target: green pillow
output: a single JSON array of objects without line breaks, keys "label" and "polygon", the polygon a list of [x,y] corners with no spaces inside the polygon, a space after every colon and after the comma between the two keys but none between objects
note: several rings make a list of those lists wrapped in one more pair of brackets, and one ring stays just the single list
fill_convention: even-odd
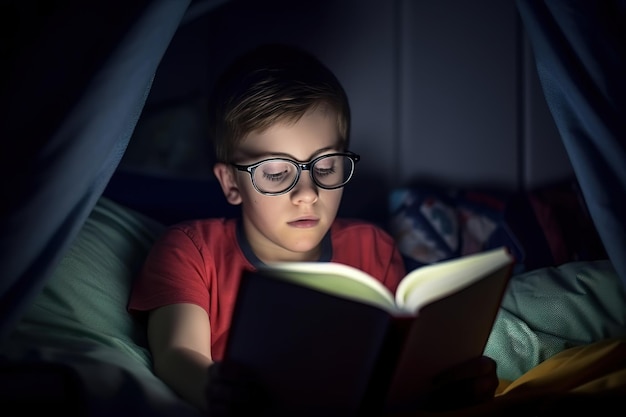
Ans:
[{"label": "green pillow", "polygon": [[570,347],[588,344],[605,339],[626,336],[626,293],[620,279],[609,260],[567,263],[560,266],[537,269],[512,277],[485,350],[485,355],[492,357],[498,363],[498,376],[503,379],[514,380],[548,358]]},{"label": "green pillow", "polygon": [[22,318],[12,338],[27,346],[55,345],[64,346],[81,343],[105,345],[120,350],[149,367],[151,363],[145,336],[145,328],[132,318],[126,310],[127,303],[132,282],[143,262],[148,251],[155,239],[164,229],[163,225],[106,198],[101,197],[76,238],[42,291]]}]

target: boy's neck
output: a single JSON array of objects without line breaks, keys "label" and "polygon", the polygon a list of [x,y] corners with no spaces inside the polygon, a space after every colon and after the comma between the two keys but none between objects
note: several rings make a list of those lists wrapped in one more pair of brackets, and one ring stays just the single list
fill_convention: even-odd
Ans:
[{"label": "boy's neck", "polygon": [[272,262],[286,261],[293,262],[299,261],[320,262],[327,262],[331,260],[332,256],[332,246],[330,238],[330,229],[313,252],[301,253],[291,253],[296,256],[274,257],[269,257],[258,254],[252,247],[246,235],[244,225],[241,217],[237,224],[237,238],[239,246],[247,259],[253,265],[260,265]]}]

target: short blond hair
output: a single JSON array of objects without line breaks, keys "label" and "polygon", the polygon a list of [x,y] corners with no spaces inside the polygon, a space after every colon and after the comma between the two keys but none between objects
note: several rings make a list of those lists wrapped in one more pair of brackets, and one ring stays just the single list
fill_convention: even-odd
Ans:
[{"label": "short blond hair", "polygon": [[293,46],[272,44],[257,47],[235,61],[218,81],[209,102],[209,125],[215,153],[215,157],[218,162],[231,163],[235,151],[245,136],[254,131],[262,131],[279,122],[295,122],[308,111],[319,106],[326,106],[336,113],[339,138],[344,150],[348,149],[350,130],[350,110],[347,96],[342,86],[334,74],[319,60],[311,54]]}]

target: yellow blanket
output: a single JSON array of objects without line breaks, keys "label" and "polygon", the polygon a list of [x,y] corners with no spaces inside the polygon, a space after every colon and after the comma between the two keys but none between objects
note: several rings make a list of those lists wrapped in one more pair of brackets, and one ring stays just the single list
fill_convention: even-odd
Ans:
[{"label": "yellow blanket", "polygon": [[571,348],[564,351],[543,362],[512,382],[502,380],[497,395],[503,397],[512,396],[537,396],[547,392],[562,393],[596,394],[602,392],[613,392],[626,393],[626,338],[605,340],[588,345]]},{"label": "yellow blanket", "polygon": [[495,399],[488,403],[449,412],[422,412],[415,414],[400,414],[396,417],[411,417],[444,416],[448,417],[501,416],[568,416],[581,415],[598,416],[623,414],[626,409],[626,337],[617,339],[608,339],[587,345],[570,348],[548,359],[513,381],[501,380]]},{"label": "yellow blanket", "polygon": [[551,411],[557,412],[572,411],[579,414],[583,411],[593,411],[596,416],[603,410],[608,410],[614,407],[624,412],[626,404],[626,337],[618,339],[608,339],[591,344],[568,349],[546,360],[512,382],[502,380],[493,405],[497,409],[503,407],[518,413],[523,410],[541,413]]}]

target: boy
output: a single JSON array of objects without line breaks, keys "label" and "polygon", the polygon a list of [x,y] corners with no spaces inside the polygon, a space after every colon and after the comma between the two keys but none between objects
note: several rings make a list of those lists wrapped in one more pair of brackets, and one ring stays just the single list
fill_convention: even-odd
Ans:
[{"label": "boy", "polygon": [[[244,369],[221,362],[241,273],[267,261],[337,261],[365,270],[393,291],[405,273],[402,259],[389,234],[365,222],[336,219],[344,185],[352,178],[359,156],[349,151],[350,112],[347,96],[335,76],[317,59],[302,51],[287,46],[269,45],[254,50],[237,61],[219,81],[210,103],[210,119],[217,160],[213,171],[228,202],[241,207],[241,219],[207,219],[187,222],[171,227],[155,244],[135,285],[129,304],[130,311],[148,311],[148,339],[154,362],[154,372],[184,398],[212,415],[237,414],[249,406],[254,410],[262,400],[247,380]],[[452,375],[451,382],[462,385],[457,399],[468,393],[472,394],[468,401],[493,396],[497,381],[494,362],[484,358],[466,365]]]}]

